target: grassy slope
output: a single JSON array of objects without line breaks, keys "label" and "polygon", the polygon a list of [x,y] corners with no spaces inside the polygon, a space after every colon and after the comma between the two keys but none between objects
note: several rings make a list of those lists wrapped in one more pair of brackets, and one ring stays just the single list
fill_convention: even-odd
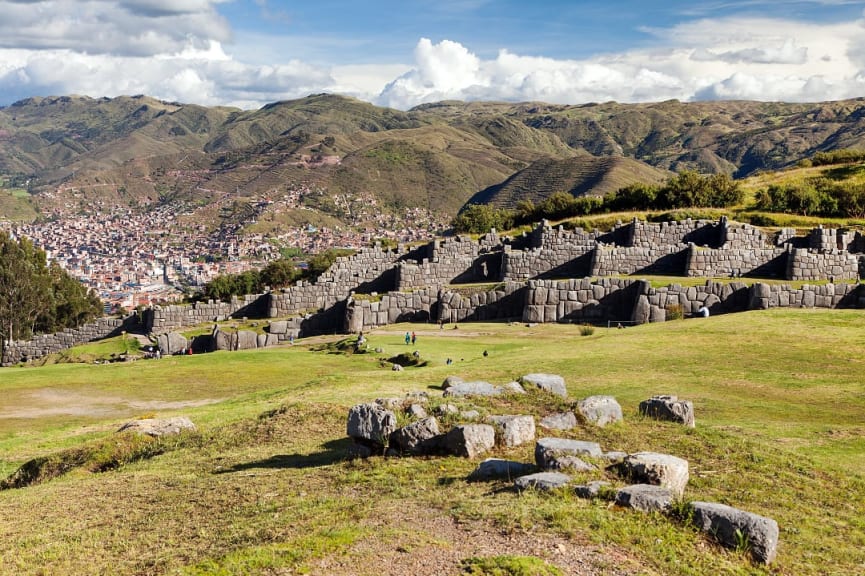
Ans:
[{"label": "grassy slope", "polygon": [[[380,542],[386,549],[448,546],[416,520],[418,514],[450,515],[466,523],[491,523],[521,539],[541,539],[547,530],[615,550],[648,574],[854,574],[865,566],[865,529],[858,504],[865,499],[864,363],[852,352],[862,346],[860,311],[772,310],[598,332],[581,338],[575,326],[469,325],[443,333],[424,324],[371,332],[369,345],[383,347],[386,355],[400,353],[404,329],[418,330],[418,348],[433,366],[394,374],[369,355],[347,356],[310,351],[304,346],[255,352],[222,353],[107,366],[53,366],[36,369],[4,369],[0,410],[0,471],[7,474],[26,459],[108,434],[127,418],[145,412],[189,414],[200,426],[202,435],[157,458],[103,474],[81,472],[38,486],[0,493],[0,525],[7,544],[1,552],[5,573],[181,572],[190,573],[251,573],[316,566],[322,556],[357,567],[382,568],[353,542]],[[689,458],[692,478],[686,497],[724,502],[776,518],[782,528],[780,556],[771,571],[752,566],[742,555],[708,546],[701,536],[665,519],[617,511],[600,502],[498,491],[508,483],[467,483],[463,480],[476,463],[456,458],[343,461],[346,408],[357,402],[434,386],[450,373],[502,383],[532,370],[564,374],[572,397],[613,393],[625,409],[625,423],[605,429],[579,428],[571,436],[600,441],[605,449],[657,450]],[[690,430],[638,418],[636,403],[656,393],[675,393],[696,403],[698,429]],[[475,403],[483,412],[543,414],[561,407],[536,395],[522,402]],[[10,420],[9,410],[49,408],[59,404],[69,410],[96,405],[102,412]],[[532,461],[532,446],[497,450],[495,455]],[[256,415],[286,402],[287,412],[256,420]],[[218,401],[174,410],[170,402]],[[98,396],[109,396],[112,403],[93,404]],[[443,364],[448,355],[458,360],[452,367]]]}]

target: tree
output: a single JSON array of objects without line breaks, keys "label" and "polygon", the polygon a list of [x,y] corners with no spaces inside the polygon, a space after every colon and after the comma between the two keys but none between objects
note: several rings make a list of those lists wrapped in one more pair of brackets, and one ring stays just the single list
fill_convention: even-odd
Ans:
[{"label": "tree", "polygon": [[282,288],[290,285],[300,278],[301,274],[300,270],[296,267],[292,261],[285,259],[281,259],[270,263],[260,272],[260,283],[264,286],[268,286],[272,288]]},{"label": "tree", "polygon": [[98,316],[103,308],[97,297],[55,264],[48,266],[45,252],[35,247],[26,237],[16,241],[5,233],[0,233],[0,341],[27,339],[37,332],[51,332],[78,326]]}]

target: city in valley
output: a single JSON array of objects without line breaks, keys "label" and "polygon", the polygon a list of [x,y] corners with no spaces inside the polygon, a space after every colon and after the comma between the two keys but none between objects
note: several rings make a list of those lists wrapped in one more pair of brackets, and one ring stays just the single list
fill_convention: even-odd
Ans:
[{"label": "city in valley", "polygon": [[197,220],[188,206],[168,203],[152,204],[144,209],[118,208],[97,201],[92,209],[54,209],[50,217],[27,223],[0,220],[0,228],[15,237],[25,237],[44,250],[48,257],[97,293],[105,304],[106,311],[130,310],[136,307],[178,301],[200,289],[218,275],[233,274],[260,268],[281,257],[287,248],[296,254],[313,254],[332,248],[359,249],[381,240],[399,243],[427,240],[444,227],[444,217],[432,218],[425,209],[411,208],[396,216],[383,213],[372,198],[362,198],[366,210],[356,211],[349,223],[341,226],[315,226],[311,224],[288,226],[271,226],[269,232],[254,232],[246,229],[257,218],[273,220],[282,211],[299,209],[307,189],[290,190],[280,198],[262,198],[252,203],[255,209],[253,219],[240,225],[209,227]]}]

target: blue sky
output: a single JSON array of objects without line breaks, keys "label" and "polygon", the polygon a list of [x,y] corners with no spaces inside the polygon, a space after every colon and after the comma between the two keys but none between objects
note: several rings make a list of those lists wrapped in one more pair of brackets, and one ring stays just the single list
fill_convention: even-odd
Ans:
[{"label": "blue sky", "polygon": [[95,97],[144,93],[169,100],[256,108],[269,102],[320,92],[341,93],[402,109],[437,99],[541,100],[558,102],[738,99],[809,101],[865,96],[865,0],[642,2],[638,1],[592,2],[481,0],[399,1],[366,2],[327,0],[296,2],[272,0],[0,0],[0,106],[28,96],[76,93]]}]

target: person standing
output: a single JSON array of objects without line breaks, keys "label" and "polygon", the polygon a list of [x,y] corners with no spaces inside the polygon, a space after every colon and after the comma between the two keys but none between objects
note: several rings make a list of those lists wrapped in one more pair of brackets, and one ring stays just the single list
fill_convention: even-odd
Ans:
[{"label": "person standing", "polygon": [[416,336],[415,332],[412,332],[411,335],[411,343],[413,346],[416,342]]},{"label": "person standing", "polygon": [[405,335],[405,344],[408,345],[410,344],[411,340],[411,336],[409,332],[406,332]]}]

